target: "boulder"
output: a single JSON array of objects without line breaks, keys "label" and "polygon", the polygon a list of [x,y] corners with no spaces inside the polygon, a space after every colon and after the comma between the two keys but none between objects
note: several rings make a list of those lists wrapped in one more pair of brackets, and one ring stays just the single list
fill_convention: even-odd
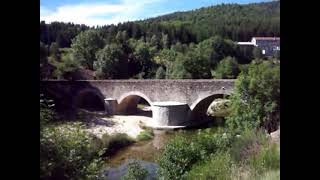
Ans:
[{"label": "boulder", "polygon": [[230,111],[230,107],[231,101],[227,99],[215,99],[209,106],[209,107],[207,111],[207,115],[215,117],[224,117],[228,115]]},{"label": "boulder", "polygon": [[272,142],[279,143],[280,143],[280,126],[279,129],[271,133],[270,134]]}]

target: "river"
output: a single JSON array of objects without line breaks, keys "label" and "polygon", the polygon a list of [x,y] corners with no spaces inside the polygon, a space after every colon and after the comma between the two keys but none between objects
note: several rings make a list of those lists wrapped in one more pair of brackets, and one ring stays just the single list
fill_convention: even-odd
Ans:
[{"label": "river", "polygon": [[107,170],[105,171],[106,179],[118,179],[125,174],[127,170],[127,166],[128,162],[134,160],[139,161],[144,168],[148,170],[149,174],[149,179],[153,179],[156,175],[156,171],[158,168],[157,159],[163,149],[170,139],[172,139],[175,135],[179,134],[185,136],[191,136],[198,131],[199,128],[206,128],[212,126],[212,124],[206,124],[208,125],[192,129],[176,130],[153,130],[154,134],[153,139],[144,141],[140,141],[119,150],[105,161],[106,163]]}]

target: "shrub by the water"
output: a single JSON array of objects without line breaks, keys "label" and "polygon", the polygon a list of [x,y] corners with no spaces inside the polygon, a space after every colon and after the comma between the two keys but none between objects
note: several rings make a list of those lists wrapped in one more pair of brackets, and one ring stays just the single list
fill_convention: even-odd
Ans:
[{"label": "shrub by the water", "polygon": [[247,128],[252,128],[263,127],[269,131],[267,132],[272,132],[278,128],[280,121],[280,65],[278,61],[273,61],[269,60],[267,61],[257,60],[252,62],[249,66],[247,70],[241,72],[235,84],[235,90],[231,97],[231,113],[226,122],[228,126],[234,130],[240,132]]},{"label": "shrub by the water", "polygon": [[139,141],[149,140],[153,138],[154,134],[152,129],[147,128],[147,129],[138,134],[137,138],[135,138]]},{"label": "shrub by the water", "polygon": [[261,149],[267,142],[267,140],[266,133],[260,130],[260,131],[251,130],[247,130],[242,133],[240,137],[235,140],[230,150],[231,155],[236,162],[242,162],[246,160],[250,157],[258,153]]},{"label": "shrub by the water", "polygon": [[49,100],[45,98],[43,94],[40,94],[40,125],[41,129],[43,127],[50,122],[54,121],[56,118],[56,114],[53,108],[54,107],[54,103],[53,100]]},{"label": "shrub by the water", "polygon": [[92,137],[78,126],[68,127],[70,126],[62,126],[56,127],[52,126],[48,126],[43,128],[41,132],[40,145],[40,179],[46,180],[49,179],[59,179],[63,180],[68,179],[100,179],[100,171],[102,164],[99,154],[92,146]]},{"label": "shrub by the water", "polygon": [[272,170],[276,170],[280,169],[280,154],[279,149],[277,144],[268,144],[270,145],[265,145],[258,154],[254,155],[249,158],[248,162],[251,168],[254,172],[254,174],[258,175],[264,172]]},{"label": "shrub by the water", "polygon": [[212,179],[225,180],[231,180],[231,171],[232,161],[229,153],[227,152],[219,152],[214,154],[207,160],[192,167],[191,171],[188,174],[186,179],[195,180],[193,179],[202,180]]},{"label": "shrub by the water", "polygon": [[225,133],[224,131],[219,129],[218,130],[210,128],[212,129],[201,130],[193,137],[189,137],[177,136],[168,143],[165,147],[158,161],[160,166],[159,173],[160,177],[167,179],[181,179],[186,178],[187,172],[191,170],[192,166],[198,162],[206,160],[209,156],[219,151],[224,151],[228,149],[232,142],[232,138],[229,133]]},{"label": "shrub by the water", "polygon": [[135,161],[132,161],[128,163],[128,167],[127,172],[125,176],[121,177],[121,180],[142,180],[146,179],[146,177],[148,173],[148,172],[145,168],[141,166],[139,162]]},{"label": "shrub by the water", "polygon": [[196,151],[195,150],[196,146],[195,144],[190,142],[187,138],[181,136],[177,136],[166,145],[163,152],[158,161],[160,166],[159,172],[159,176],[164,179],[180,179],[184,177],[185,177],[185,173],[190,170],[191,166],[195,163],[200,159],[200,153]]},{"label": "shrub by the water", "polygon": [[126,134],[124,133],[117,133],[119,134],[111,135],[105,134],[102,136],[102,140],[104,148],[106,149],[105,154],[106,155],[110,155],[114,153],[119,149],[123,147],[127,146],[135,142],[133,139]]}]

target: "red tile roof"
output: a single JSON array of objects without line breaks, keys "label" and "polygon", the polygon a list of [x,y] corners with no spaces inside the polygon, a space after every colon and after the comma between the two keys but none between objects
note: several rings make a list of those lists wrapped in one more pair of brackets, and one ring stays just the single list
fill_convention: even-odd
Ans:
[{"label": "red tile roof", "polygon": [[280,37],[252,37],[258,40],[280,40]]}]

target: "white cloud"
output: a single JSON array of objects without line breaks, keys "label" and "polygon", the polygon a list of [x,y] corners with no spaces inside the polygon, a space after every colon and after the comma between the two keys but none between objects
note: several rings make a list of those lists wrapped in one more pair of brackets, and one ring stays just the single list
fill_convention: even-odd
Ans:
[{"label": "white cloud", "polygon": [[90,26],[112,24],[116,24],[122,22],[136,20],[144,13],[144,9],[149,8],[147,7],[156,3],[167,1],[165,0],[122,0],[119,4],[101,3],[80,4],[72,5],[65,5],[58,7],[54,10],[51,10],[45,7],[40,6],[40,20],[43,20],[47,22],[59,21],[66,22],[71,22],[81,24],[85,24]]}]

